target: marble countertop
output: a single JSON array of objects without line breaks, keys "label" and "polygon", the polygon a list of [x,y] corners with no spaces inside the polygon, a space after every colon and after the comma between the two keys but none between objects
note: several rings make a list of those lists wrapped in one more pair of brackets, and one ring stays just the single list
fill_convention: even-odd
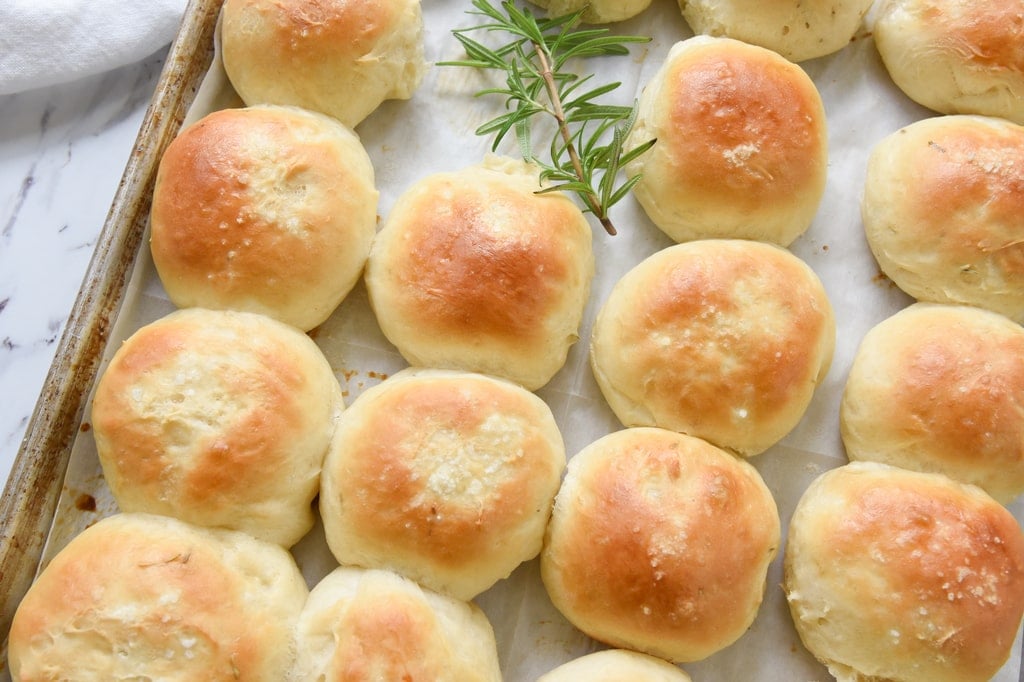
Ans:
[{"label": "marble countertop", "polygon": [[160,74],[166,52],[165,48],[139,63],[63,85],[0,96],[0,387],[0,477],[6,482],[37,401],[58,344]]}]

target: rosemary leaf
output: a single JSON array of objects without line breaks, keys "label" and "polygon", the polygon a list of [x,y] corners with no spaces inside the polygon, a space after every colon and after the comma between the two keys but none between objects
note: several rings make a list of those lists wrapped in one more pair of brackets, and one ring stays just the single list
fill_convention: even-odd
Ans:
[{"label": "rosemary leaf", "polygon": [[[476,96],[503,95],[507,112],[476,128],[477,135],[494,135],[492,148],[495,152],[508,134],[514,131],[523,158],[538,165],[542,183],[552,183],[537,191],[542,194],[556,191],[571,192],[580,199],[584,210],[593,214],[610,235],[617,233],[607,211],[628,194],[640,176],[632,176],[619,183],[621,168],[654,145],[653,140],[627,152],[623,147],[636,115],[636,103],[631,107],[599,103],[599,99],[618,89],[620,82],[593,86],[594,74],[577,74],[569,65],[595,57],[629,55],[629,44],[648,42],[649,37],[611,35],[607,28],[579,28],[583,10],[558,17],[538,18],[528,8],[516,6],[515,0],[503,0],[495,5],[488,0],[474,0],[468,14],[481,18],[479,25],[452,30],[468,58],[439,63],[443,65],[503,71],[506,86],[483,89]],[[538,115],[554,120],[554,133],[547,145],[548,159],[535,156],[533,119]],[[490,48],[467,34],[479,32],[502,35],[504,43]]]}]

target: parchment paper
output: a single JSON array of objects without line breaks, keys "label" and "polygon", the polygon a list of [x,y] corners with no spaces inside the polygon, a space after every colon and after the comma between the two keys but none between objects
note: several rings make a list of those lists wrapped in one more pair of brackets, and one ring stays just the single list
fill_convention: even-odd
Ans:
[{"label": "parchment paper", "polygon": [[[839,53],[802,64],[821,91],[829,121],[830,161],[826,192],[813,226],[790,247],[820,275],[836,312],[838,332],[834,360],[804,419],[781,443],[752,460],[776,498],[784,531],[800,495],[818,474],[847,462],[838,431],[838,404],[850,364],[862,337],[871,327],[912,302],[883,277],[865,242],[858,209],[867,157],[875,142],[914,120],[936,115],[912,103],[893,85],[879,59],[868,29],[872,18],[869,13],[862,31]],[[473,98],[486,77],[469,69],[434,65],[411,100],[387,102],[356,128],[374,164],[380,198],[379,213],[384,220],[398,195],[422,176],[478,163],[489,150],[491,140],[474,136],[474,128],[502,111],[500,98]],[[615,281],[644,258],[673,243],[653,226],[630,196],[612,214],[621,234],[609,237],[595,224],[596,275],[578,343],[571,352],[563,370],[537,394],[546,400],[560,424],[569,456],[621,425],[608,409],[590,373],[586,351],[592,321]],[[496,633],[503,672],[509,682],[528,682],[559,664],[602,647],[574,629],[552,606],[540,581],[537,560],[527,563],[476,600],[489,616]],[[681,666],[698,682],[733,682],[739,680],[825,682],[832,677],[804,650],[794,630],[780,585],[782,551],[769,572],[764,604],[754,624],[738,642],[706,660]],[[326,323],[312,333],[337,373],[349,404],[366,389],[407,365],[379,331],[361,283]],[[623,82],[610,101],[628,103],[637,96],[675,42],[691,36],[674,0],[656,0],[639,18],[611,26],[612,31],[652,36],[650,44],[634,46],[630,56],[588,62],[601,78]],[[74,449],[64,491],[44,562],[85,526],[116,510],[101,474],[87,418]],[[107,358],[133,330],[172,311],[146,248],[140,256]],[[466,14],[468,0],[424,0],[426,58],[432,63],[462,56],[450,29],[477,23]],[[318,525],[293,551],[311,586],[335,566]],[[241,105],[216,61],[189,117],[193,121],[212,109]],[[1020,633],[1012,656],[995,680],[1011,682],[1020,676]],[[1010,507],[1019,521],[1024,507],[1019,500]],[[510,145],[499,151],[515,156],[517,150]]]}]

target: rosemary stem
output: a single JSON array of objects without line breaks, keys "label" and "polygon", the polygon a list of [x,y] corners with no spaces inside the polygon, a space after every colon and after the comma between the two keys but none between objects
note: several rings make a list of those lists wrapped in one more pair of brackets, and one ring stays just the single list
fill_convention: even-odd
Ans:
[{"label": "rosemary stem", "polygon": [[[564,110],[548,57],[541,45],[533,43],[534,50],[538,58],[541,67],[540,71],[550,100],[559,131],[566,145],[567,152],[577,177],[581,182],[585,182],[585,175],[579,155],[572,141],[571,135],[566,123]],[[594,215],[609,235],[616,235],[617,231],[611,220],[604,211],[598,198],[593,191],[585,193],[583,198]]]}]

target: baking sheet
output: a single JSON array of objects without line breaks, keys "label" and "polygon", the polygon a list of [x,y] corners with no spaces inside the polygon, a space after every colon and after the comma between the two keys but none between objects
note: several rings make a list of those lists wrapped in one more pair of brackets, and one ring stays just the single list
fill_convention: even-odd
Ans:
[{"label": "baking sheet", "polygon": [[[790,247],[820,275],[837,314],[837,342],[832,368],[799,426],[777,446],[751,459],[776,497],[784,530],[802,490],[824,470],[846,463],[838,431],[838,406],[846,374],[861,338],[871,327],[911,302],[880,273],[865,241],[858,211],[866,159],[874,143],[905,124],[933,114],[912,103],[893,86],[878,58],[867,28],[838,54],[802,64],[821,92],[829,122],[830,164],[824,199],[812,227]],[[400,192],[428,173],[455,170],[479,162],[489,151],[491,140],[474,136],[473,129],[501,111],[501,98],[476,98],[472,95],[487,82],[486,75],[467,69],[434,65],[411,100],[388,102],[356,128],[374,164],[380,199],[378,211],[384,219]],[[564,369],[538,393],[549,404],[562,430],[569,457],[604,434],[622,428],[604,402],[589,370],[586,341],[595,315],[615,282],[641,259],[673,243],[653,226],[630,196],[613,210],[619,236],[608,236],[595,224],[594,246],[597,269],[578,344],[571,351]],[[602,647],[571,627],[547,600],[534,559],[476,600],[494,625],[504,677],[510,682],[532,680],[560,663]],[[803,648],[793,628],[782,593],[781,553],[769,571],[765,600],[757,620],[738,642],[707,660],[682,666],[695,680],[706,682],[746,679],[826,682],[832,678]],[[365,390],[407,365],[381,334],[368,303],[365,288],[360,284],[325,324],[312,333],[337,374],[349,403]],[[675,42],[692,35],[673,0],[657,0],[637,19],[610,26],[615,32],[651,35],[651,43],[633,46],[631,56],[589,62],[602,78],[624,83],[611,99],[626,104],[636,97]],[[85,420],[72,450],[66,480],[44,555],[43,564],[80,530],[116,508],[103,481],[88,424],[88,403]],[[140,326],[173,311],[158,279],[144,241],[101,368],[120,341]],[[424,7],[426,57],[431,63],[461,57],[451,29],[477,23],[465,13],[468,0],[425,0]],[[211,109],[240,104],[215,60],[187,120],[194,120]],[[318,527],[293,550],[311,586],[335,566]],[[1020,634],[1011,659],[995,679],[1002,682],[1020,679]],[[1017,501],[1010,509],[1020,521],[1024,505]],[[499,150],[515,156],[514,146]]]}]

